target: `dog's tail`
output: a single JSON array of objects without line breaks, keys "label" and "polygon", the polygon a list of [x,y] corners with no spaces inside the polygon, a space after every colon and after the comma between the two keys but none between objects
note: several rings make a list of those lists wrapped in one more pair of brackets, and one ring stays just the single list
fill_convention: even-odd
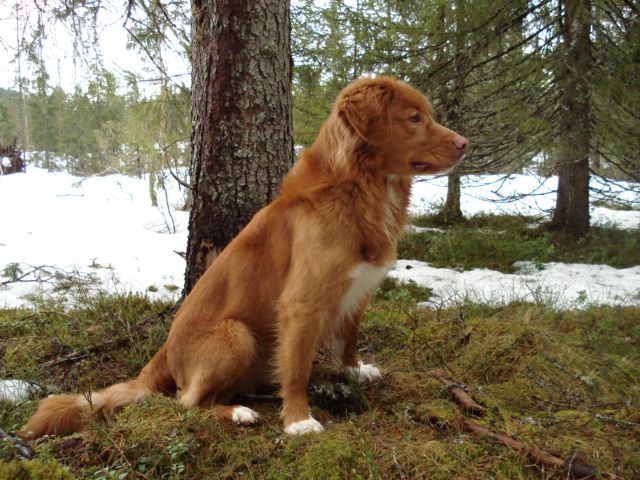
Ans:
[{"label": "dog's tail", "polygon": [[69,434],[82,430],[84,424],[88,418],[95,419],[107,418],[123,407],[140,402],[145,397],[155,392],[171,390],[174,381],[168,372],[166,356],[166,352],[163,347],[150,362],[142,370],[137,378],[127,382],[119,383],[102,390],[84,395],[80,394],[72,395],[59,395],[46,398],[41,401],[36,412],[17,434],[24,439],[29,440],[52,434],[59,435]]}]

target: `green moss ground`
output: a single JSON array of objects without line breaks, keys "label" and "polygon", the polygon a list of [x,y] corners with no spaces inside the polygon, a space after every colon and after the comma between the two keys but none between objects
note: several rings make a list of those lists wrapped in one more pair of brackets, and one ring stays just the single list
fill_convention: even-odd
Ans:
[{"label": "green moss ground", "polygon": [[[85,434],[34,442],[37,460],[21,461],[11,444],[0,444],[0,479],[202,479],[225,478],[279,479],[396,479],[494,479],[498,480],[563,478],[558,471],[533,465],[504,446],[455,430],[454,420],[465,413],[450,399],[449,394],[428,372],[434,368],[445,369],[489,410],[486,416],[472,421],[511,435],[532,446],[559,452],[624,479],[640,478],[640,308],[601,308],[560,313],[539,305],[513,304],[499,309],[470,304],[452,310],[415,311],[415,299],[428,296],[428,291],[386,283],[365,316],[360,348],[363,355],[380,366],[385,374],[381,382],[362,388],[347,382],[332,365],[331,351],[323,349],[318,356],[309,393],[315,417],[327,427],[324,434],[290,438],[283,435],[276,397],[242,398],[239,402],[260,412],[263,421],[252,427],[238,427],[219,422],[211,411],[178,409],[172,399],[157,395],[142,404],[126,408],[111,421],[92,424]],[[36,379],[49,393],[92,390],[133,376],[161,345],[169,327],[171,305],[150,302],[138,297],[98,298],[90,305],[69,312],[12,310],[0,311],[0,378]],[[36,399],[17,405],[0,402],[0,427],[13,434],[35,410]]]}]

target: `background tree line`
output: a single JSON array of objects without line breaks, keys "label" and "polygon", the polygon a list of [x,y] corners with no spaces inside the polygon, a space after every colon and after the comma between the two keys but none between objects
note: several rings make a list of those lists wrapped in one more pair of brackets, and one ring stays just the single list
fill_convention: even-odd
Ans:
[{"label": "background tree line", "polygon": [[81,176],[119,172],[130,175],[139,175],[163,168],[185,166],[189,159],[189,141],[190,129],[189,106],[190,92],[184,88],[175,87],[149,98],[142,95],[135,82],[129,83],[126,94],[122,94],[114,75],[103,70],[84,89],[79,86],[71,94],[58,87],[46,88],[46,94],[28,92],[24,99],[26,126],[22,119],[22,102],[19,92],[7,90],[0,91],[0,138],[6,141],[18,140],[19,145],[29,148],[31,162],[52,171],[65,171]]},{"label": "background tree line", "polygon": [[[325,4],[304,0],[294,3],[291,13],[294,68],[292,81],[294,138],[296,145],[307,146],[312,142],[338,91],[360,75],[389,74],[403,78],[423,90],[432,100],[438,120],[471,139],[473,145],[461,167],[449,176],[449,195],[441,216],[444,222],[460,222],[460,176],[469,173],[514,173],[530,167],[543,175],[559,175],[558,202],[550,226],[574,236],[583,236],[589,230],[589,178],[594,175],[623,180],[640,180],[640,95],[640,31],[638,5],[627,0],[380,0],[330,1]],[[132,45],[149,58],[158,73],[159,94],[145,99],[131,80],[119,89],[114,75],[97,67],[88,88],[70,93],[49,86],[44,64],[31,84],[21,83],[22,98],[11,92],[0,97],[0,138],[10,142],[14,137],[39,153],[38,162],[49,168],[64,168],[78,174],[100,173],[111,168],[130,173],[189,164],[190,90],[173,85],[164,73],[162,47],[168,37],[177,38],[186,55],[191,55],[192,42],[184,27],[190,19],[189,5],[186,1],[142,0],[126,3]],[[203,4],[218,5],[214,1],[193,3],[190,8]],[[21,114],[29,119],[28,124],[18,118]]]}]

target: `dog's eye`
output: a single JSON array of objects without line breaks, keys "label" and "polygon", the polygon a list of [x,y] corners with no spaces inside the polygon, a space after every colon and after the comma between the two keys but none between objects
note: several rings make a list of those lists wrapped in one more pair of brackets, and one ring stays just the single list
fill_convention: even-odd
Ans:
[{"label": "dog's eye", "polygon": [[408,119],[413,123],[419,123],[421,122],[421,118],[419,114],[414,114]]}]

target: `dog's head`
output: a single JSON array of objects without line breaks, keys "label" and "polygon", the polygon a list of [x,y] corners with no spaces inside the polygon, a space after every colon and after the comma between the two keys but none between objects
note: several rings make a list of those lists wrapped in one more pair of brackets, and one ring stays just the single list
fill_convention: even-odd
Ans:
[{"label": "dog's head", "polygon": [[336,102],[335,111],[352,135],[356,136],[358,141],[370,144],[384,174],[419,175],[444,173],[453,167],[463,156],[468,144],[468,140],[434,121],[430,104],[423,94],[407,84],[388,77],[358,79],[342,91]]}]

